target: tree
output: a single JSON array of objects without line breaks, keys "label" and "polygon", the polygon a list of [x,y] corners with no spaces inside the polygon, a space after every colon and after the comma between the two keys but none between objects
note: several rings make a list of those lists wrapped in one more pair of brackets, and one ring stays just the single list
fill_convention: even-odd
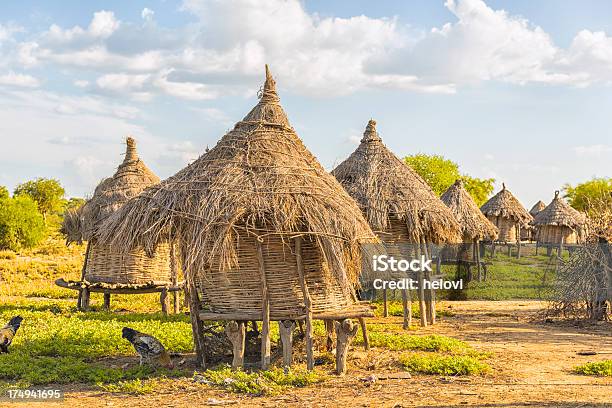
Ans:
[{"label": "tree", "polygon": [[461,174],[459,168],[458,164],[439,155],[416,154],[404,158],[405,163],[407,164],[426,181],[435,193],[439,196],[443,193],[458,179],[464,180],[466,189],[479,206],[485,203],[489,196],[493,191],[493,184],[495,180],[493,178],[485,179],[475,178],[465,174]]},{"label": "tree", "polygon": [[597,203],[599,207],[602,203],[612,207],[612,198],[610,195],[612,191],[612,179],[606,178],[592,178],[594,179],[573,186],[567,183],[563,188],[566,196],[571,206],[580,211],[583,211],[589,213]]},{"label": "tree", "polygon": [[5,249],[18,250],[24,247],[28,248],[37,245],[45,236],[46,230],[42,214],[39,211],[36,203],[32,198],[27,195],[18,195],[12,198],[7,196],[0,198],[0,248]]},{"label": "tree", "polygon": [[0,199],[8,198],[10,196],[7,188],[3,186],[0,186]]},{"label": "tree", "polygon": [[75,210],[81,207],[86,201],[85,199],[77,197],[71,197],[70,199],[66,200],[65,201],[63,206],[64,212],[68,210]]},{"label": "tree", "polygon": [[49,213],[57,213],[62,210],[63,198],[65,191],[58,180],[52,179],[39,178],[35,180],[28,181],[17,186],[14,191],[14,196],[27,195],[31,197],[36,203],[40,212],[41,212],[45,221],[47,216]]}]

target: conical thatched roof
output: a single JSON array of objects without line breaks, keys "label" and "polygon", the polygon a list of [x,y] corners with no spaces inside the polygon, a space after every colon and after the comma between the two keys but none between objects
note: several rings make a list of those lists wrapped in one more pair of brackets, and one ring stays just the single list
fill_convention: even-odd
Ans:
[{"label": "conical thatched roof", "polygon": [[531,209],[529,212],[530,215],[535,218],[536,215],[546,207],[546,204],[541,200],[539,200]]},{"label": "conical thatched roof", "polygon": [[559,195],[559,191],[556,191],[554,198],[548,206],[537,214],[533,222],[533,225],[542,225],[565,226],[574,229],[583,225],[587,218],[581,213],[573,208]]},{"label": "conical thatched roof", "polygon": [[136,141],[129,136],[126,140],[126,151],[124,159],[113,176],[105,179],[97,186],[92,197],[80,208],[76,211],[72,211],[65,215],[62,230],[67,236],[68,242],[79,242],[90,240],[95,232],[96,226],[123,205],[131,198],[139,194],[146,188],[161,181],[139,158],[136,148]]},{"label": "conical thatched roof", "polygon": [[410,239],[417,243],[422,238],[429,242],[437,243],[444,242],[460,242],[460,228],[452,213],[440,200],[425,181],[415,172],[386,148],[376,130],[376,121],[370,120],[365,130],[364,135],[358,148],[343,162],[331,172],[347,191],[357,202],[374,230],[385,231],[389,226],[389,216],[395,216],[407,224]]},{"label": "conical thatched roof", "polygon": [[483,214],[465,188],[463,181],[459,179],[444,192],[441,199],[451,210],[461,227],[464,238],[474,239],[483,240],[481,239],[495,240],[498,235],[498,229]]},{"label": "conical thatched roof", "polygon": [[485,216],[508,218],[522,225],[530,222],[533,218],[508,189],[507,191],[505,184],[502,184],[502,190],[486,202],[480,209]]},{"label": "conical thatched roof", "polygon": [[272,235],[287,237],[307,235],[315,238],[330,268],[343,283],[356,282],[360,260],[357,244],[362,240],[376,239],[355,203],[335,180],[306,148],[289,123],[276,91],[275,83],[266,65],[266,80],[257,105],[206,153],[173,176],[150,188],[127,204],[104,224],[102,234],[104,241],[113,245],[130,248],[143,247],[148,252],[153,251],[157,245],[170,237],[178,239],[187,271],[187,278],[205,277],[210,264],[218,264],[223,271],[239,266],[236,244],[237,234]]}]

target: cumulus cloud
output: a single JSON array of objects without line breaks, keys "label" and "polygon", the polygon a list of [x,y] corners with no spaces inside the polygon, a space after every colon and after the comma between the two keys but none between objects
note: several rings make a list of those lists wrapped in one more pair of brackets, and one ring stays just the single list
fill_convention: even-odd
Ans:
[{"label": "cumulus cloud", "polygon": [[150,21],[153,20],[154,15],[154,11],[146,7],[142,10],[141,14],[141,18],[146,21]]},{"label": "cumulus cloud", "polygon": [[18,73],[12,71],[0,76],[0,85],[16,87],[35,88],[39,86],[40,84],[39,80],[34,77],[30,75]]}]

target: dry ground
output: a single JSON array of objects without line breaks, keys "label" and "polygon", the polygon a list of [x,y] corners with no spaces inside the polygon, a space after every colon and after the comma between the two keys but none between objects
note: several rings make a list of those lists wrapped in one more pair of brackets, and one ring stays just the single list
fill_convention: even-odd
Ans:
[{"label": "dry ground", "polygon": [[[379,355],[381,351],[373,350],[368,354],[355,349],[350,373],[344,378],[334,377],[319,385],[294,389],[283,395],[272,397],[249,397],[230,393],[186,380],[168,380],[154,393],[138,396],[104,393],[99,391],[66,388],[65,406],[80,407],[110,406],[115,407],[239,406],[354,407],[460,407],[471,406],[508,407],[612,407],[612,378],[596,378],[572,374],[571,369],[578,364],[612,358],[612,324],[582,325],[567,323],[546,323],[536,314],[544,305],[536,301],[467,301],[463,302],[445,302],[439,306],[450,308],[456,315],[443,318],[436,326],[421,330],[419,334],[432,333],[447,335],[465,340],[477,349],[495,353],[489,362],[495,372],[482,377],[457,377],[417,376],[401,379],[383,379],[368,383],[361,380],[374,372],[358,368],[361,362]],[[580,356],[575,353],[591,349],[603,354],[592,356]],[[373,374],[382,376],[396,369],[379,367]],[[391,324],[401,325],[401,318],[394,317],[385,321]],[[17,407],[21,405],[13,403],[6,406]]]}]

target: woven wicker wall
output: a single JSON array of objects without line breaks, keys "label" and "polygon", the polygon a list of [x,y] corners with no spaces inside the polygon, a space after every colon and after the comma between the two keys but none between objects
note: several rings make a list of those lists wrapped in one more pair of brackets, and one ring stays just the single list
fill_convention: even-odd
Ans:
[{"label": "woven wicker wall", "polygon": [[562,226],[545,225],[538,227],[537,239],[539,243],[548,244],[558,244],[562,243],[567,244],[576,244],[578,240],[578,234],[573,230],[566,226]]},{"label": "woven wicker wall", "polygon": [[516,242],[517,238],[517,226],[516,222],[511,219],[503,217],[497,216],[486,216],[499,230],[498,241],[511,243]]},{"label": "woven wicker wall", "polygon": [[[206,274],[206,279],[196,278],[196,286],[204,305],[219,313],[260,313],[262,309],[262,289],[256,243],[254,236],[237,236],[236,241],[239,268],[220,272],[218,265],[214,265]],[[270,316],[271,320],[287,319],[304,313],[304,302],[299,282],[293,241],[283,242],[279,236],[269,236],[262,244],[263,256],[270,301]],[[302,246],[302,255],[305,275],[312,301],[313,312],[318,312],[342,309],[350,304],[350,300],[345,297],[337,280],[322,260],[317,244],[304,236]]]},{"label": "woven wicker wall", "polygon": [[105,246],[99,245],[93,240],[90,245],[84,279],[92,283],[98,282],[130,284],[142,284],[152,282],[156,284],[171,284],[170,249],[168,244],[159,245],[155,257],[151,258],[146,255],[144,251],[140,250],[131,251],[126,254],[112,250]]}]

